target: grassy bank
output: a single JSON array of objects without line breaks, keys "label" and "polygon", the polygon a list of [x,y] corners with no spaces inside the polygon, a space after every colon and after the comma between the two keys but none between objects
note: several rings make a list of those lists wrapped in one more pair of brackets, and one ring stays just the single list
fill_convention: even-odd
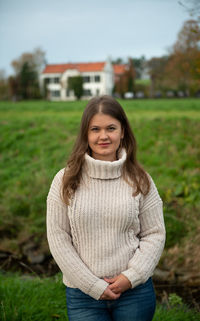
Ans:
[{"label": "grassy bank", "polygon": [[[1,200],[0,209],[0,226],[1,244],[0,249],[7,250],[17,254],[21,253],[21,244],[32,235],[39,246],[41,252],[48,252],[45,227],[46,198],[53,177],[59,169],[65,166],[67,158],[71,150],[77,133],[82,112],[86,104],[84,101],[63,103],[37,101],[16,103],[6,102],[0,102],[0,171],[1,179],[0,196]],[[167,229],[167,236],[166,247],[161,264],[174,269],[183,269],[198,273],[199,259],[198,251],[200,218],[200,198],[199,194],[200,184],[199,155],[200,145],[200,105],[198,99],[164,99],[160,100],[143,100],[121,101],[122,105],[126,111],[138,143],[138,157],[143,166],[153,177],[164,203],[165,220]]]},{"label": "grassy bank", "polygon": [[[33,279],[22,277],[15,275],[2,275],[0,272],[0,321],[39,321],[68,320],[67,315],[65,296],[65,288],[61,280],[61,276],[59,273],[56,277],[42,279],[36,278]],[[200,321],[200,314],[192,310],[191,310],[180,302],[180,298],[172,295],[167,304],[158,304],[153,321]]]}]

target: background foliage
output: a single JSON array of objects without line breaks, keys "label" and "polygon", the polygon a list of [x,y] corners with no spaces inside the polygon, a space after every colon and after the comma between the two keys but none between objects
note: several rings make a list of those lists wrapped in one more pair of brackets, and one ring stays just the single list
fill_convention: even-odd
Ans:
[{"label": "background foliage", "polygon": [[[21,255],[21,243],[32,236],[37,244],[41,253],[49,253],[46,237],[46,198],[53,177],[60,168],[64,167],[74,142],[77,133],[82,112],[87,102],[82,101],[63,103],[55,103],[42,101],[38,102],[31,101],[18,103],[0,102],[0,173],[1,177],[0,194],[1,201],[0,210],[0,250],[9,251],[17,255]],[[191,280],[199,274],[199,225],[200,199],[199,195],[200,179],[199,161],[200,141],[200,105],[198,99],[172,99],[170,100],[146,100],[120,101],[126,112],[138,142],[138,157],[140,161],[153,178],[157,186],[164,203],[164,213],[167,232],[166,247],[160,262],[160,266],[173,271],[189,271]],[[43,320],[66,319],[66,313],[64,309],[64,289],[50,280],[23,281],[14,276],[6,278],[3,275],[4,281],[1,285],[0,291],[3,320]],[[158,306],[154,320],[198,320],[198,316],[181,305],[181,307],[174,307]],[[29,301],[25,298],[31,298],[31,306]],[[177,301],[172,297],[172,302]]]},{"label": "background foliage", "polygon": [[[9,103],[0,103],[0,113],[1,119],[0,136],[1,158],[0,172],[1,176],[1,215],[0,222],[2,235],[9,235],[9,247],[16,251],[18,250],[18,242],[30,234],[36,233],[41,236],[45,234],[45,201],[52,178],[60,168],[64,167],[68,156],[72,148],[79,125],[82,111],[86,103],[81,101],[68,103],[33,102]],[[199,209],[199,189],[200,179],[198,166],[200,134],[199,109],[200,109],[198,100],[176,100],[166,101],[122,101],[137,139],[138,143],[138,158],[145,168],[154,178],[164,202],[166,226],[168,230],[166,247],[172,247],[188,234],[194,234],[196,230],[196,224],[199,219],[197,213]],[[0,246],[7,247],[8,240],[3,239]]]}]

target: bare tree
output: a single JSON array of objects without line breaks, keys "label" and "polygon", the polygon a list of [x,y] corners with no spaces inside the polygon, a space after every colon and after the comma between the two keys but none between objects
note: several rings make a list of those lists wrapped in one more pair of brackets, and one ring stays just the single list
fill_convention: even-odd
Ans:
[{"label": "bare tree", "polygon": [[191,17],[193,17],[193,18],[198,20],[199,24],[200,22],[200,1],[198,0],[182,0],[177,2],[179,3],[179,4],[187,10]]},{"label": "bare tree", "polygon": [[30,68],[34,70],[35,72],[40,73],[42,69],[43,69],[46,62],[45,57],[45,52],[39,48],[37,48],[32,52],[28,52],[21,54],[21,56],[10,63],[15,71],[16,74],[19,74],[21,70],[23,65],[26,63],[28,64]]}]

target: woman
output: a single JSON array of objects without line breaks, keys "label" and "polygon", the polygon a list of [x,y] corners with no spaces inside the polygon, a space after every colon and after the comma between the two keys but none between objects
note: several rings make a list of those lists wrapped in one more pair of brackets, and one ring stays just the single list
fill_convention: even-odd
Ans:
[{"label": "woman", "polygon": [[127,321],[133,320],[140,321],[152,321],[155,309],[155,295],[152,283],[151,277],[163,250],[165,239],[165,231],[162,208],[162,203],[152,178],[143,169],[136,160],[136,141],[132,132],[127,118],[120,104],[110,96],[101,96],[90,100],[83,114],[79,133],[73,151],[65,169],[60,170],[54,178],[47,199],[47,236],[51,252],[63,274],[63,281],[66,286],[67,307],[69,320],[108,321],[106,320]]}]

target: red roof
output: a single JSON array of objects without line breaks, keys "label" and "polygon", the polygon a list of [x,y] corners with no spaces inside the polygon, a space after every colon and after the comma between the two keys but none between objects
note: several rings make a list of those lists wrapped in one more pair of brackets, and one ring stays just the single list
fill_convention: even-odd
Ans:
[{"label": "red roof", "polygon": [[[72,69],[76,69],[81,72],[89,72],[102,71],[104,67],[105,63],[106,62],[93,62],[91,63],[78,63],[58,64],[52,64],[46,65],[45,69],[43,70],[43,74],[46,73],[63,73],[67,70]],[[124,73],[126,71],[127,65],[121,64],[115,64],[113,65],[114,69],[114,73],[119,75]]]},{"label": "red roof", "polygon": [[44,69],[43,73],[62,73],[69,69],[76,69],[80,71],[81,72],[100,71],[102,71],[104,67],[105,63],[106,62],[99,62],[95,63],[77,63],[59,64],[54,64],[46,65],[45,69]]},{"label": "red roof", "polygon": [[106,62],[98,62],[96,63],[83,63],[77,64],[78,68],[79,71],[82,72],[97,71],[102,71],[104,67],[105,63]]},{"label": "red roof", "polygon": [[114,69],[114,73],[117,74],[123,74],[126,70],[127,66],[123,64],[115,64],[113,65]]}]

